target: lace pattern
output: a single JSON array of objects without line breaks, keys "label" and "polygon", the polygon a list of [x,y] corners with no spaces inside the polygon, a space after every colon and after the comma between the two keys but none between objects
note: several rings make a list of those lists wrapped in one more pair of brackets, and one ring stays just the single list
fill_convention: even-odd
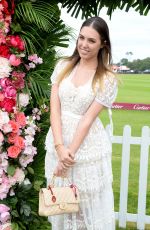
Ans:
[{"label": "lace pattern", "polygon": [[[80,212],[76,214],[68,214],[49,217],[49,220],[52,224],[52,230],[115,230],[114,206],[113,202],[112,181],[113,180],[111,164],[111,156],[112,148],[109,137],[106,132],[100,119],[96,118],[83,142],[75,155],[76,164],[69,170],[68,175],[71,181],[77,185],[80,193]],[[74,69],[69,77],[65,78],[61,83],[59,87],[59,95],[61,106],[61,117],[63,141],[67,147],[71,142],[80,121],[82,117],[94,100],[108,107],[110,107],[116,96],[117,90],[117,86],[114,80],[107,78],[105,82],[104,92],[98,91],[96,95],[93,92],[90,80],[86,85],[76,88],[71,81],[71,76],[74,72]],[[56,151],[55,152],[53,137],[51,128],[50,128],[46,137],[45,146],[46,151],[45,164],[45,174],[48,184],[56,166],[58,159]],[[52,75],[51,80],[52,84],[57,82],[57,77],[59,72],[65,64],[61,61],[57,65]],[[56,186],[60,186],[65,185],[66,182],[61,178],[57,178],[56,182]]]}]

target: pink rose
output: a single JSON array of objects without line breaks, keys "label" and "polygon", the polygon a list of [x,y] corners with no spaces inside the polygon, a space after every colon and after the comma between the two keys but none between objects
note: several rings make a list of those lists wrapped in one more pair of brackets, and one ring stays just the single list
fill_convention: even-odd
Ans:
[{"label": "pink rose", "polygon": [[24,149],[25,145],[24,140],[24,138],[20,136],[16,136],[14,143],[14,145],[19,147],[20,149]]},{"label": "pink rose", "polygon": [[18,133],[19,129],[19,127],[18,123],[14,120],[10,120],[9,123],[10,124],[12,128],[12,132],[14,133]]},{"label": "pink rose", "polygon": [[3,108],[8,112],[13,112],[14,110],[15,104],[16,106],[16,101],[12,98],[4,98],[4,100],[2,101],[0,101],[0,107]]},{"label": "pink rose", "polygon": [[21,63],[21,59],[16,56],[17,55],[11,54],[9,60],[11,65],[16,66],[20,65]]},{"label": "pink rose", "polygon": [[24,72],[20,72],[14,71],[12,73],[12,82],[13,86],[17,89],[23,89],[24,87],[24,79],[23,78],[25,77],[25,73]]},{"label": "pink rose", "polygon": [[[13,71],[12,74],[13,80],[17,80],[16,79],[17,77],[22,78],[26,77],[25,76],[25,72],[17,71]],[[16,78],[14,78],[15,76]]]},{"label": "pink rose", "polygon": [[9,87],[5,88],[5,97],[10,97],[15,99],[17,94],[17,93],[16,89],[12,86],[7,86]]},{"label": "pink rose", "polygon": [[23,112],[19,112],[15,114],[15,118],[17,123],[22,127],[24,127],[26,124],[26,118]]},{"label": "pink rose", "polygon": [[10,133],[8,137],[8,143],[13,144],[14,144],[15,140],[15,139],[17,136],[17,134],[15,133]]},{"label": "pink rose", "polygon": [[5,223],[10,220],[10,213],[8,212],[3,212],[0,216],[0,221],[3,223]]},{"label": "pink rose", "polygon": [[11,146],[7,149],[8,155],[9,157],[13,158],[17,158],[21,151],[21,149],[17,146]]},{"label": "pink rose", "polygon": [[3,204],[0,204],[0,213],[6,212],[10,210],[11,209],[7,206]]},{"label": "pink rose", "polygon": [[12,80],[11,82],[10,78],[4,78],[0,79],[0,85],[3,86],[1,87],[5,89],[7,86],[11,86],[12,84]]}]

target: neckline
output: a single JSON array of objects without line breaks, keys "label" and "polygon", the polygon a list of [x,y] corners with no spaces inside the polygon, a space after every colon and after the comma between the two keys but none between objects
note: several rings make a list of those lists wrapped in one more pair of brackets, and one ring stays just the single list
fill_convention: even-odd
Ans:
[{"label": "neckline", "polygon": [[90,83],[93,79],[95,72],[93,75],[93,77],[92,77],[85,83],[83,85],[75,86],[73,82],[72,83],[72,79],[77,69],[78,65],[78,63],[77,63],[73,70],[70,74],[69,79],[72,86],[76,89],[82,88],[89,84],[89,81]]}]

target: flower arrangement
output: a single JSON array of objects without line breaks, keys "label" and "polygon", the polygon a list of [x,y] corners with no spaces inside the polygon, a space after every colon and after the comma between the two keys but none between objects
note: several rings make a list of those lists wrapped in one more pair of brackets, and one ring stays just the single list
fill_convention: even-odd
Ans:
[{"label": "flower arrangement", "polygon": [[47,111],[47,108],[44,104],[40,109],[32,107],[31,102],[31,96],[28,89],[30,86],[27,76],[28,71],[34,69],[38,64],[42,64],[43,60],[36,54],[26,56],[25,48],[25,44],[21,37],[17,34],[11,34],[11,30],[10,27],[13,13],[15,8],[14,1],[12,1],[11,9],[6,0],[1,0],[0,3],[0,72],[0,202],[0,230],[9,223],[11,224],[12,201],[16,194],[16,190],[17,186],[25,186],[30,187],[31,182],[28,177],[28,172],[32,168],[27,168],[31,162],[33,162],[34,157],[37,153],[37,150],[33,143],[36,133],[39,131],[38,122],[43,111]]}]

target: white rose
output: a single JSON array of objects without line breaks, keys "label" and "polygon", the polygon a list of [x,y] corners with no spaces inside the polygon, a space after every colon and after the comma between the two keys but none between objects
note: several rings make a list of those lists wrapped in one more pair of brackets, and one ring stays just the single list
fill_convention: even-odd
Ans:
[{"label": "white rose", "polygon": [[4,112],[0,110],[0,127],[1,129],[3,125],[8,123],[10,119],[9,118],[8,112]]},{"label": "white rose", "polygon": [[3,57],[0,57],[0,78],[2,78],[9,77],[11,70],[12,70],[8,59]]},{"label": "white rose", "polygon": [[28,94],[20,93],[19,96],[19,105],[22,107],[26,107],[29,103],[29,95]]}]

